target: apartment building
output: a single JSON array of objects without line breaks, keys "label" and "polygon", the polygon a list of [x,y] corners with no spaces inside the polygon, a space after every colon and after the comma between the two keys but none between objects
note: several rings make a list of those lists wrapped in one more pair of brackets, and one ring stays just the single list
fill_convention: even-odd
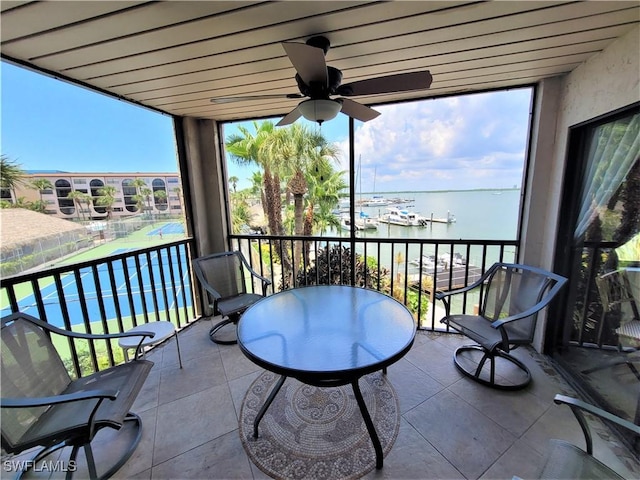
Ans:
[{"label": "apartment building", "polygon": [[[132,173],[102,173],[93,172],[73,173],[61,171],[27,171],[22,185],[17,186],[15,192],[3,191],[3,199],[15,201],[22,198],[27,201],[42,201],[45,205],[45,213],[68,219],[77,218],[98,220],[107,217],[107,208],[97,200],[102,196],[102,187],[114,186],[114,201],[112,205],[112,218],[126,217],[143,212],[154,214],[180,214],[182,210],[182,196],[180,179],[177,173],[152,173],[148,172]],[[41,190],[34,187],[34,182],[41,179],[48,180],[52,187]],[[91,199],[89,202],[74,200],[74,191],[90,195]],[[143,187],[138,180],[143,180]],[[142,202],[142,211],[140,205],[140,198]]]}]

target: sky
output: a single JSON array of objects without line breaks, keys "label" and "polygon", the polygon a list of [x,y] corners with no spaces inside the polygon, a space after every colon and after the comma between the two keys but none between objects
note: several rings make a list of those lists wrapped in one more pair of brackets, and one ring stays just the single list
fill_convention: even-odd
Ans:
[{"label": "sky", "polygon": [[[375,119],[366,123],[356,122],[354,131],[355,145],[355,167],[362,177],[356,179],[358,189],[364,192],[432,191],[445,190],[494,189],[521,187],[527,145],[529,119],[532,91],[529,87],[511,90],[491,92],[373,107],[382,114]],[[336,169],[343,170],[348,169],[348,118],[340,113],[336,118],[319,126],[301,119],[312,128],[319,128],[328,140],[339,143],[342,158]],[[250,184],[251,169],[238,167],[230,160],[228,172],[240,179],[237,188],[247,188]],[[224,131],[225,138],[238,131],[236,125],[230,123]],[[251,131],[255,131],[251,122],[239,122]]]},{"label": "sky", "polygon": [[23,170],[59,170],[71,172],[178,172],[178,167],[172,121],[171,117],[58,80],[3,62],[0,65],[0,121],[0,143],[1,153],[19,164]]},{"label": "sky", "polygon": [[[494,189],[520,187],[525,155],[532,89],[523,88],[512,90],[443,98],[375,107],[382,115],[368,123],[355,123],[355,163],[360,175],[357,187],[364,192],[448,190],[487,188]],[[103,95],[3,62],[0,66],[0,141],[1,153],[20,164],[23,170],[58,170],[74,172],[178,172],[172,121],[171,117]],[[342,153],[338,170],[348,169],[348,118],[340,113],[336,118],[319,126],[301,119],[313,128],[319,128],[328,140],[338,144]],[[239,177],[238,189],[249,187],[252,169],[228,161],[228,175]],[[237,124],[226,124],[224,138],[237,131]]]}]

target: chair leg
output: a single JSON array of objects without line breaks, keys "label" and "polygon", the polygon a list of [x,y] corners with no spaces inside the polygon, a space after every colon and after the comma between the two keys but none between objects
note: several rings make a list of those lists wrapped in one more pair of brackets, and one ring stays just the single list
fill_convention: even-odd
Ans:
[{"label": "chair leg", "polygon": [[133,424],[131,428],[136,429],[133,437],[125,452],[121,455],[117,462],[110,467],[104,474],[98,476],[91,443],[70,445],[63,443],[41,450],[34,458],[31,463],[32,466],[47,456],[56,451],[67,446],[71,446],[71,452],[67,462],[66,480],[71,480],[78,469],[72,466],[77,466],[77,456],[80,446],[84,449],[86,460],[90,480],[105,480],[111,477],[127,462],[134,452],[140,442],[142,435],[142,426],[140,417],[136,414],[129,412],[125,418],[122,428],[128,423]]},{"label": "chair leg", "polygon": [[239,316],[232,315],[216,324],[211,328],[209,332],[209,336],[211,341],[217,344],[226,345],[230,345],[237,344],[237,339],[229,340],[221,340],[215,336],[218,331],[225,326],[232,323],[236,324],[239,319]]},{"label": "chair leg", "polygon": [[[494,388],[504,390],[518,390],[527,386],[531,380],[531,374],[527,367],[517,359],[509,354],[501,351],[489,352],[479,345],[467,345],[457,348],[454,354],[454,362],[459,371],[465,375],[481,384]],[[515,365],[524,375],[524,379],[516,383],[501,383],[496,380],[496,357],[499,357]],[[469,359],[465,362],[459,358],[461,353],[467,352],[478,351],[482,353],[482,357],[475,366],[470,365]],[[489,362],[489,380],[482,377],[482,373],[487,362]]]}]

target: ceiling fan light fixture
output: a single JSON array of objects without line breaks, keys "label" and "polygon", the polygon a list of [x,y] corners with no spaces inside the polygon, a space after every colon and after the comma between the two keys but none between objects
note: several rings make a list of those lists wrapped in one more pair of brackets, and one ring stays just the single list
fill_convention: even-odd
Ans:
[{"label": "ceiling fan light fixture", "polygon": [[335,118],[341,110],[342,106],[340,102],[329,99],[312,99],[301,102],[298,106],[299,111],[306,120],[317,122],[320,124],[325,121]]}]

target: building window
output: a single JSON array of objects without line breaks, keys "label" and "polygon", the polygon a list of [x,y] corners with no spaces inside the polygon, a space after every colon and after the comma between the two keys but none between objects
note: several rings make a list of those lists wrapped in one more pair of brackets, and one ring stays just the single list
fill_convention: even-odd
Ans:
[{"label": "building window", "polygon": [[124,197],[124,201],[126,210],[133,213],[138,211],[138,207],[136,199],[137,193],[137,189],[133,184],[133,180],[129,179],[122,180],[122,192]]},{"label": "building window", "polygon": [[152,184],[154,203],[157,210],[162,211],[167,210],[168,206],[167,197],[168,197],[164,180],[157,178],[153,180]]},{"label": "building window", "polygon": [[99,192],[101,188],[105,186],[103,181],[99,179],[92,179],[90,182],[91,193],[93,204],[94,209],[96,213],[102,214],[106,214],[106,207],[102,206],[96,205],[96,199],[101,196]]},{"label": "building window", "polygon": [[66,180],[60,179],[55,182],[56,194],[58,202],[58,206],[61,212],[66,215],[73,215],[75,212],[75,208],[73,199],[67,198],[69,194],[72,191],[70,182]]}]

